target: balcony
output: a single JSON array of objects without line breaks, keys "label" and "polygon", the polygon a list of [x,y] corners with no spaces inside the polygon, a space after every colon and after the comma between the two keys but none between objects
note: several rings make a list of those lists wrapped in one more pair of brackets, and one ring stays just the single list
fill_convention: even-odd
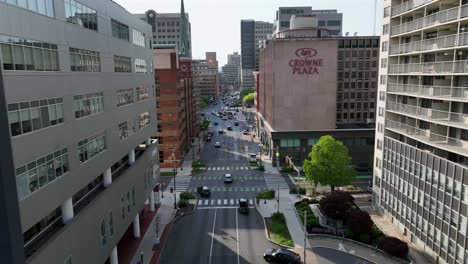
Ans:
[{"label": "balcony", "polygon": [[418,41],[403,44],[395,45],[390,46],[390,55],[406,54],[411,53],[415,53],[425,51],[438,50],[440,49],[451,48],[468,45],[468,33],[463,33],[457,34],[450,35]]},{"label": "balcony", "polygon": [[390,120],[386,120],[386,128],[393,131],[410,137],[432,146],[443,149],[463,155],[468,155],[468,141],[466,141],[449,137],[431,132],[429,129],[422,129],[410,126],[406,124]]},{"label": "balcony", "polygon": [[395,112],[400,113],[413,117],[421,119],[425,119],[427,121],[433,121],[441,124],[447,126],[458,126],[466,130],[468,123],[468,114],[457,113],[453,112],[444,111],[427,108],[413,106],[411,105],[395,103],[391,102],[387,102],[387,110]]},{"label": "balcony", "polygon": [[415,20],[398,25],[391,27],[391,35],[393,36],[421,29],[439,24],[445,23],[456,20],[459,18],[458,14],[460,10],[460,18],[468,16],[468,5],[460,6],[444,10]]},{"label": "balcony", "polygon": [[398,5],[392,7],[392,11],[391,16],[393,17],[401,14],[410,10],[426,4],[435,1],[433,0],[411,0]]},{"label": "balcony", "polygon": [[388,73],[391,74],[441,74],[464,73],[468,73],[468,60],[460,60],[458,61],[431,62],[418,63],[398,64],[389,65]]},{"label": "balcony", "polygon": [[468,88],[464,87],[438,86],[422,85],[404,84],[400,84],[395,83],[391,84],[388,84],[387,91],[389,93],[393,93],[404,94],[412,96],[416,95],[417,96],[430,97],[434,99],[441,100],[448,100],[452,99],[461,100],[468,100]]}]

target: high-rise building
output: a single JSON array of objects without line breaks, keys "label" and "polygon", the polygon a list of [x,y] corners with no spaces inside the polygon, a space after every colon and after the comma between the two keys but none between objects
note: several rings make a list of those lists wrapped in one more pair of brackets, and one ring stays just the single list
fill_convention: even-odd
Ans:
[{"label": "high-rise building", "polygon": [[195,89],[200,90],[200,96],[213,100],[218,97],[219,91],[218,67],[218,63],[216,57],[216,52],[206,52],[206,59],[202,60],[192,60],[193,76]]},{"label": "high-rise building", "polygon": [[223,75],[222,81],[220,81],[222,85],[225,89],[228,88],[237,89],[240,87],[241,83],[240,77],[241,75],[241,55],[237,52],[232,53],[234,54],[228,54],[228,63],[223,66],[222,67],[222,77]]},{"label": "high-rise building", "polygon": [[273,158],[276,149],[280,154],[279,163],[284,164],[284,156],[293,157],[298,166],[307,158],[312,146],[324,135],[331,135],[340,140],[348,147],[354,165],[361,175],[372,175],[374,131],[373,123],[375,103],[375,87],[377,87],[377,64],[379,52],[379,37],[334,37],[329,35],[329,30],[318,28],[317,18],[309,16],[299,17],[294,17],[299,24],[316,25],[312,27],[292,29],[275,34],[271,40],[267,40],[260,52],[260,69],[256,77],[257,83],[256,87],[255,104],[257,112],[257,133],[264,146],[269,150],[269,155]]},{"label": "high-rise building", "polygon": [[24,254],[27,263],[130,263],[124,256],[139,254],[128,245],[125,234],[129,233],[132,243],[142,237],[140,230],[146,230],[138,216],[146,210],[145,202],[149,199],[150,209],[154,209],[153,185],[159,170],[157,147],[150,138],[156,128],[156,118],[151,47],[151,27],[133,16],[120,6],[110,0],[56,1],[49,0],[41,1],[23,1],[0,1],[0,58],[7,106],[0,111],[7,111],[16,177],[1,189],[16,192],[17,199],[6,201],[19,204],[20,218],[13,220],[21,225]]},{"label": "high-rise building", "polygon": [[238,52],[237,52],[235,52],[231,54],[228,54],[228,59],[227,64],[231,64],[235,65],[239,67],[241,66],[241,54],[240,56]]},{"label": "high-rise building", "polygon": [[468,20],[466,1],[424,1],[383,1],[383,12],[381,46],[381,53],[375,150],[373,198],[374,206],[409,239],[411,243],[434,258],[439,263],[467,263],[468,257],[467,229],[468,205],[468,120],[467,109],[468,95],[467,90],[468,76],[467,24]]},{"label": "high-rise building", "polygon": [[153,10],[149,10],[142,14],[135,14],[135,16],[145,21],[151,25],[153,34],[153,45],[175,44],[180,54],[185,57],[191,57],[192,52],[191,33],[191,26],[189,18],[189,14],[185,12],[183,0],[181,2],[181,13],[158,13]]},{"label": "high-rise building", "polygon": [[276,16],[274,24],[274,32],[277,33],[281,31],[286,30],[290,28],[290,20],[293,15],[315,15],[318,19],[318,23],[319,27],[329,29],[331,35],[336,36],[342,35],[342,20],[343,14],[336,11],[338,10],[314,10],[310,7],[280,7],[276,12]]},{"label": "high-rise building", "polygon": [[180,167],[184,158],[184,154],[190,147],[194,132],[193,123],[193,114],[194,110],[193,99],[193,87],[190,61],[179,56],[175,44],[170,47],[156,46],[153,52],[155,61],[156,92],[157,98],[158,124],[157,132],[155,134],[159,141],[160,150],[159,155],[161,167],[164,168]]}]

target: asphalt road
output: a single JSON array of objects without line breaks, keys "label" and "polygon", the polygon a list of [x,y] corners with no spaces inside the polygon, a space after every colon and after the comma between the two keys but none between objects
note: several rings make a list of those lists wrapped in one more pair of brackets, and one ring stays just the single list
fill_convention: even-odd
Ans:
[{"label": "asphalt road", "polygon": [[316,258],[320,264],[373,264],[373,262],[368,261],[362,258],[346,253],[342,251],[327,248],[323,248],[317,247],[312,249],[313,253],[315,254]]},{"label": "asphalt road", "polygon": [[[207,142],[201,154],[201,159],[208,164],[208,169],[204,172],[193,176],[188,187],[188,191],[196,191],[197,186],[208,186],[211,190],[211,197],[199,197],[196,213],[181,218],[174,225],[161,257],[160,263],[225,264],[256,263],[266,263],[263,259],[263,253],[266,248],[278,248],[266,239],[263,219],[253,207],[254,198],[256,193],[267,189],[264,175],[249,168],[247,153],[258,151],[258,146],[251,142],[249,136],[241,135],[245,125],[245,117],[239,112],[236,116],[239,122],[239,126],[234,126],[234,119],[224,121],[210,113],[221,108],[221,104],[204,110],[208,119],[219,122],[218,126],[212,124],[210,129],[214,132],[211,142]],[[237,211],[239,198],[249,199],[249,214],[241,214]],[[224,183],[224,176],[227,172],[233,176],[233,183]],[[215,142],[222,142],[222,148],[215,148]],[[231,126],[234,131],[227,131],[227,126]],[[224,134],[219,134],[218,129],[223,129]],[[248,151],[244,150],[247,145]]]}]

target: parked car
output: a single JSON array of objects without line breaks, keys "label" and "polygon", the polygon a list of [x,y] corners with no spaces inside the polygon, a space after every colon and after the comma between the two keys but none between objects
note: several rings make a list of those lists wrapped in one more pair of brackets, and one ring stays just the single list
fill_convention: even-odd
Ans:
[{"label": "parked car", "polygon": [[233,117],[234,116],[230,115],[226,118],[231,119],[233,119]]},{"label": "parked car", "polygon": [[215,148],[220,148],[221,147],[221,143],[219,142],[215,142]]},{"label": "parked car", "polygon": [[265,250],[264,255],[264,259],[268,262],[281,263],[296,264],[300,264],[301,260],[300,256],[296,253],[290,250],[279,248],[281,249],[269,249]]},{"label": "parked car", "polygon": [[206,139],[206,142],[211,142],[211,137],[209,135]]},{"label": "parked car", "polygon": [[255,154],[249,154],[249,163],[256,163],[257,161],[257,155]]},{"label": "parked car", "polygon": [[232,127],[230,125],[229,127],[228,125],[227,130],[232,131]]},{"label": "parked car", "polygon": [[232,175],[230,174],[224,174],[224,183],[231,183],[233,182]]},{"label": "parked car", "polygon": [[219,134],[223,134],[224,133],[223,129],[219,129],[218,133],[219,131]]}]

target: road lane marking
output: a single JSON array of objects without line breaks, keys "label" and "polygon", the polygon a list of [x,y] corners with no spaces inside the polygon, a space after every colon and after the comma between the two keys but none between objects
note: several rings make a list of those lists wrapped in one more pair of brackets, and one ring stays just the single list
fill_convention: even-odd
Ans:
[{"label": "road lane marking", "polygon": [[253,203],[252,199],[249,199],[249,204],[252,205],[253,205]]},{"label": "road lane marking", "polygon": [[240,167],[241,170],[245,169],[243,168],[245,167]]},{"label": "road lane marking", "polygon": [[210,200],[205,200],[205,206],[208,205],[209,201]]},{"label": "road lane marking", "polygon": [[230,170],[230,167],[226,167],[226,170]]},{"label": "road lane marking", "polygon": [[202,200],[199,200],[198,203],[199,207],[202,203]]},{"label": "road lane marking", "polygon": [[238,219],[238,212],[236,209],[236,233],[237,249],[237,263],[240,264],[240,258],[239,241],[239,236]]},{"label": "road lane marking", "polygon": [[[217,206],[213,207],[201,207],[197,209],[199,210],[207,210],[224,209],[238,209],[238,206]],[[249,206],[248,208],[252,209],[256,207],[253,206]]]},{"label": "road lane marking", "polygon": [[234,200],[232,199],[230,199],[230,204],[233,205],[234,204]]},{"label": "road lane marking", "polygon": [[213,225],[212,233],[212,237],[210,249],[210,253],[209,264],[211,264],[211,261],[213,249],[214,236],[215,232],[215,227],[217,212],[217,210],[215,210]]},{"label": "road lane marking", "polygon": [[221,200],[219,198],[217,201],[218,206],[219,205],[221,205]]},{"label": "road lane marking", "polygon": [[227,203],[227,199],[224,199],[224,205],[228,204]]},{"label": "road lane marking", "polygon": [[214,205],[215,200],[211,200],[211,205]]},{"label": "road lane marking", "polygon": [[209,171],[213,168],[210,167],[208,167],[208,171]]}]

